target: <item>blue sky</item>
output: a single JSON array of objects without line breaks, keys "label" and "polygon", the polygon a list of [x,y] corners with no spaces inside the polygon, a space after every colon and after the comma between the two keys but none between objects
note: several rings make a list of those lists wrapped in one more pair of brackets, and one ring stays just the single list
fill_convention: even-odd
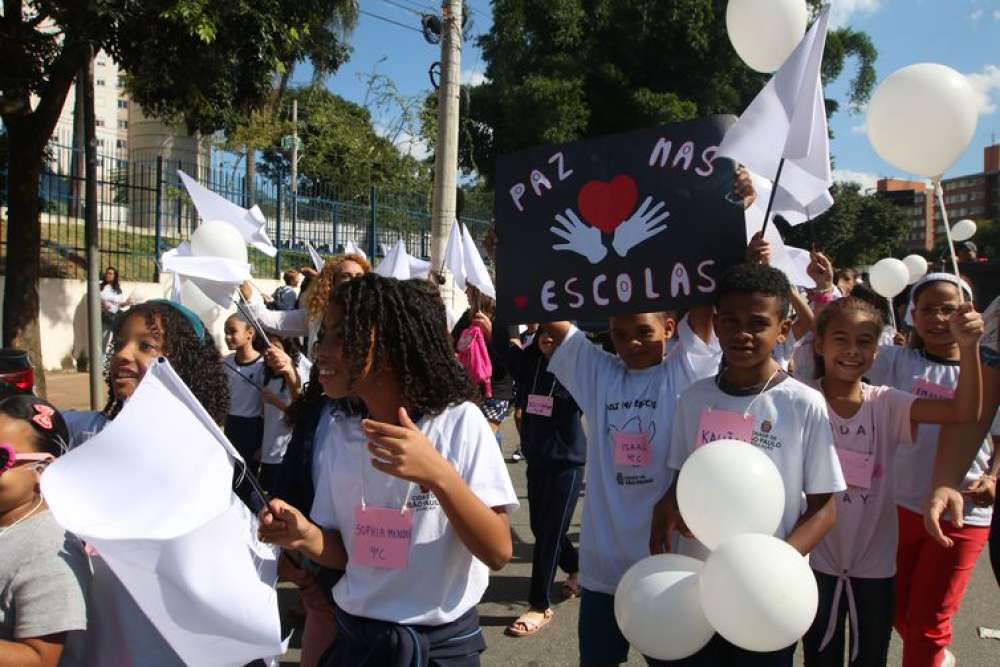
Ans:
[{"label": "blue sky", "polygon": [[[940,62],[971,76],[979,98],[979,125],[973,142],[948,176],[979,172],[982,168],[982,148],[990,143],[994,131],[1000,143],[1000,0],[833,0],[833,22],[868,32],[880,54],[876,64],[879,81],[903,66],[919,62]],[[426,43],[418,32],[363,14],[351,40],[354,49],[351,61],[325,83],[333,92],[359,103],[364,101],[367,86],[360,78],[374,69],[392,79],[403,96],[419,96],[429,91],[428,66],[439,58],[438,48]],[[835,136],[832,146],[838,179],[853,179],[871,187],[878,176],[905,176],[877,157],[864,132],[864,115],[840,111],[830,120]],[[440,4],[432,0],[359,0],[363,11],[418,28],[418,11],[430,12]],[[467,81],[479,81],[485,66],[471,39],[465,42],[462,57],[463,78]],[[489,29],[492,17],[489,0],[467,0],[472,7],[472,27],[466,35],[471,38]],[[848,65],[842,78],[828,86],[827,96],[842,100],[852,68]],[[403,133],[395,137],[403,148],[420,155],[423,149]],[[305,82],[312,75],[309,66],[298,68],[294,80]],[[394,120],[388,116],[379,122],[387,127]]]}]

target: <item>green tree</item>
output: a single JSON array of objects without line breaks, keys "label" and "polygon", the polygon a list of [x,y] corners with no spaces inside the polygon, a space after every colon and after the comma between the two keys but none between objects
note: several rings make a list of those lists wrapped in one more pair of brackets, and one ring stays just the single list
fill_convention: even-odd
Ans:
[{"label": "green tree", "polygon": [[825,252],[837,266],[858,266],[873,263],[887,256],[902,256],[907,253],[903,251],[908,228],[904,211],[891,202],[874,194],[864,196],[858,183],[836,183],[831,190],[835,203],[828,211],[811,222],[792,228],[782,225],[783,236],[790,245],[807,248],[814,245]]},{"label": "green tree", "polygon": [[317,17],[329,16],[330,0],[268,0],[217,2],[210,0],[138,0],[131,2],[32,2],[5,0],[0,29],[0,114],[9,137],[9,212],[6,273],[10,278],[5,283],[3,309],[3,345],[25,348],[41,370],[37,291],[40,263],[40,203],[38,188],[45,161],[45,151],[75,76],[86,63],[91,50],[105,50],[128,73],[127,88],[147,114],[172,122],[184,121],[189,129],[209,133],[235,125],[238,118],[270,97],[273,72],[282,64],[302,59]]},{"label": "green tree", "polygon": [[[768,79],[742,63],[729,42],[725,27],[726,0],[495,0],[492,29],[478,40],[486,66],[487,82],[471,89],[468,114],[462,134],[461,160],[466,168],[476,167],[490,181],[497,156],[531,146],[617,132],[716,113],[740,113]],[[866,101],[874,85],[876,52],[866,34],[845,28],[829,31],[823,69],[825,82],[840,75],[849,56],[857,57],[857,70],[850,87],[849,105],[855,109]],[[828,113],[838,108],[835,101],[827,100]],[[809,0],[815,11],[820,0]]]}]

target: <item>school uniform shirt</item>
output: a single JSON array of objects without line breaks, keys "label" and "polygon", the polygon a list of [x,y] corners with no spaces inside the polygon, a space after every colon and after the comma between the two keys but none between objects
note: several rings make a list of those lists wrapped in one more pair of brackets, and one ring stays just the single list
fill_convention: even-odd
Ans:
[{"label": "school uniform shirt", "polygon": [[[779,373],[772,381],[768,389],[762,392],[726,392],[718,386],[718,377],[701,380],[682,393],[674,419],[668,464],[672,471],[680,471],[687,459],[700,444],[700,424],[703,412],[709,409],[750,415],[753,421],[752,445],[763,451],[776,466],[784,482],[785,502],[783,516],[774,536],[784,539],[791,533],[805,508],[805,495],[832,493],[844,490],[846,486],[835,449],[825,399],[820,393],[787,375]],[[703,547],[692,540],[682,540],[681,552],[701,556]]]},{"label": "school uniform shirt", "polygon": [[[345,612],[360,617],[410,625],[443,625],[460,617],[480,601],[489,581],[488,567],[472,555],[459,538],[434,494],[414,484],[378,471],[371,464],[367,438],[361,432],[359,415],[331,422],[327,438],[336,455],[323,457],[323,469],[310,517],[322,527],[339,530],[349,557],[345,575],[333,589],[334,600]],[[440,415],[420,419],[418,425],[440,454],[452,464],[470,489],[485,505],[511,512],[519,504],[494,435],[480,409],[468,402],[445,409]],[[383,569],[360,564],[351,549],[355,542],[355,511],[361,509],[363,497],[366,509],[382,508],[399,513],[404,505],[413,517],[406,569]]]},{"label": "school uniform shirt", "polygon": [[[874,363],[867,375],[872,384],[890,386],[905,392],[941,398],[953,394],[959,375],[959,362],[939,358],[917,349],[893,346],[880,348]],[[918,428],[915,446],[897,448],[895,496],[897,505],[916,513],[922,513],[930,491],[940,429],[939,425],[921,424]],[[988,470],[992,451],[991,441],[988,435],[981,445],[963,481],[963,489],[969,486]],[[993,507],[979,507],[967,502],[964,507],[964,523],[976,526],[990,526]],[[935,384],[941,389],[933,389]]]},{"label": "school uniform shirt", "polygon": [[[678,395],[690,383],[682,354],[672,354],[656,365],[642,370],[630,370],[620,359],[587,340],[583,332],[574,327],[549,360],[549,370],[569,391],[586,416],[589,432],[587,443],[587,497],[583,509],[580,551],[580,574],[583,587],[596,592],[613,594],[622,575],[632,564],[650,555],[648,547],[653,506],[668,490],[675,474],[666,467],[670,430]],[[648,438],[649,455],[644,465],[617,464],[625,458],[616,457],[616,440],[622,448],[625,440],[637,437]]]},{"label": "school uniform shirt", "polygon": [[[292,435],[292,426],[285,424],[285,412],[276,406],[262,402],[263,428],[261,463],[268,464],[276,464],[281,463]],[[265,388],[278,396],[281,401],[287,405],[292,401],[291,391],[282,377],[273,377],[265,384]],[[300,355],[297,371],[300,379],[308,378],[312,365],[304,355]]]},{"label": "school uniform shirt", "polygon": [[914,424],[911,420],[911,408],[917,396],[891,387],[862,384],[862,406],[852,418],[842,418],[828,405],[835,445],[846,463],[844,468],[852,468],[850,460],[863,456],[869,459],[858,476],[845,472],[848,489],[836,494],[837,516],[833,529],[810,554],[810,564],[815,570],[829,575],[868,578],[887,578],[895,575],[898,532],[895,502],[896,454],[898,446],[909,447],[913,445]]},{"label": "school uniform shirt", "polygon": [[235,352],[224,357],[223,361],[229,368],[226,373],[229,379],[230,391],[230,402],[229,415],[240,417],[260,417],[263,412],[263,404],[259,388],[263,386],[263,379],[265,368],[263,356],[259,356],[256,360],[248,363],[237,362]]},{"label": "school uniform shirt", "polygon": [[792,361],[793,373],[796,379],[811,385],[816,376],[815,346],[814,348],[815,336],[813,331],[809,331],[800,341],[793,354]]}]

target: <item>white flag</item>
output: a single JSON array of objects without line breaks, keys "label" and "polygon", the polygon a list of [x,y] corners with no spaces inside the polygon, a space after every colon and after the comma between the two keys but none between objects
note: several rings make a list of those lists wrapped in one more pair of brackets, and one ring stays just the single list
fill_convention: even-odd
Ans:
[{"label": "white flag", "polygon": [[[764,237],[771,245],[771,265],[783,271],[791,284],[809,289],[816,287],[815,282],[808,276],[806,269],[811,259],[808,251],[790,246],[786,246],[776,225],[770,224],[764,233]],[[748,242],[763,228],[764,210],[755,205],[745,212],[746,235]]]},{"label": "white flag", "polygon": [[348,240],[345,246],[345,254],[354,254],[359,256],[362,258],[367,260],[368,258],[365,252],[361,248],[357,246],[353,240]]},{"label": "white flag", "polygon": [[469,232],[467,227],[463,227],[462,232],[464,267],[466,278],[466,282],[471,284],[484,294],[495,300],[496,292],[492,278]]},{"label": "white flag", "polygon": [[186,665],[238,666],[283,653],[275,584],[278,550],[257,540],[257,520],[232,491],[233,460],[240,456],[165,360],[153,363],[120,414],[97,435],[52,463],[41,478],[42,491],[58,524],[94,547],[153,625]]},{"label": "white flag", "polygon": [[819,214],[811,210],[813,204],[822,198],[832,184],[826,116],[820,71],[826,38],[829,10],[827,5],[794,51],[730,129],[721,143],[717,156],[732,158],[752,171],[772,180],[777,173],[780,161],[784,160],[773,212],[778,212],[778,198],[786,195],[803,208],[809,206],[811,215]]},{"label": "white flag", "polygon": [[266,233],[266,220],[260,210],[256,205],[249,209],[245,209],[203,186],[179,169],[178,173],[185,188],[194,203],[200,217],[203,221],[220,220],[234,226],[242,235],[247,243],[257,248],[267,255],[273,257],[278,253]]},{"label": "white flag", "polygon": [[322,272],[324,265],[324,261],[310,241],[306,240],[305,244],[310,256],[312,262],[317,272]]},{"label": "white flag", "polygon": [[170,299],[181,304],[181,290],[184,280],[191,280],[212,302],[227,310],[232,304],[233,295],[241,283],[251,280],[250,264],[220,257],[193,256],[189,242],[185,241],[175,248],[163,254],[161,258],[161,272],[174,274],[173,284]]},{"label": "white flag", "polygon": [[444,257],[443,268],[448,270],[452,275],[455,288],[462,291],[466,290],[466,281],[467,277],[465,268],[464,251],[462,227],[458,221],[455,221],[450,231]]},{"label": "white flag", "polygon": [[374,270],[375,273],[384,277],[390,277],[402,280],[408,280],[411,276],[411,268],[408,254],[406,253],[403,241],[399,240],[393,248],[387,252]]}]

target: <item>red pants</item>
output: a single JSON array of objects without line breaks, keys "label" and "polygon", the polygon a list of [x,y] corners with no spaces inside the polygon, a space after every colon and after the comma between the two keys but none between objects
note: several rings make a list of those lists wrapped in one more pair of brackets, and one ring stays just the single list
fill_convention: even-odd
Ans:
[{"label": "red pants", "polygon": [[921,515],[898,506],[899,538],[897,556],[895,628],[903,640],[902,667],[938,667],[952,636],[951,620],[958,609],[977,560],[989,536],[989,527],[967,526],[957,530],[950,522],[941,521],[943,532],[955,542],[952,548],[941,547],[926,533]]},{"label": "red pants", "polygon": [[336,623],[333,609],[329,604],[324,591],[311,573],[291,563],[289,559],[283,557],[279,559],[278,568],[280,578],[294,583],[299,586],[301,599],[305,613],[305,620],[301,645],[300,664],[304,667],[317,667],[320,658],[333,643],[336,636]]}]

